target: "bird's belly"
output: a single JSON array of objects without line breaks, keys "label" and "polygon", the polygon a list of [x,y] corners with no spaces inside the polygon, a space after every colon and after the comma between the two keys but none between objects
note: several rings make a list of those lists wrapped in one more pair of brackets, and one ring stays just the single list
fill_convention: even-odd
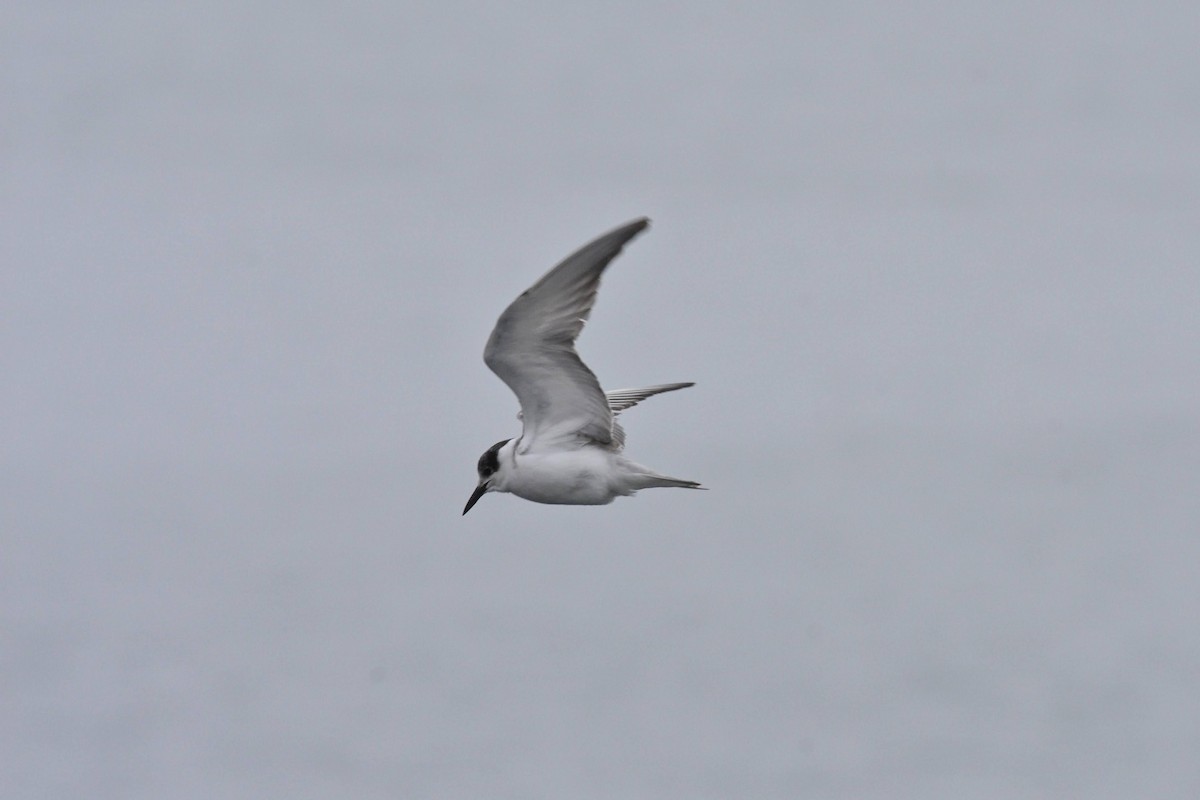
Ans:
[{"label": "bird's belly", "polygon": [[541,503],[554,504],[600,505],[610,503],[620,492],[613,489],[610,477],[611,469],[604,459],[582,457],[580,452],[568,454],[547,456],[526,456],[517,458],[517,467],[507,489],[512,493],[527,500]]}]

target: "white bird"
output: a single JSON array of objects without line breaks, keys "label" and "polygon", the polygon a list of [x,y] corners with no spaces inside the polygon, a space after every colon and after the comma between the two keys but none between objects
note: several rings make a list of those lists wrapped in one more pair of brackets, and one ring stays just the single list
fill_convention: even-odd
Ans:
[{"label": "white bird", "polygon": [[703,488],[697,482],[664,476],[623,456],[625,435],[615,416],[651,396],[692,386],[691,381],[604,393],[594,373],[581,360],[573,345],[592,309],[603,271],[626,243],[650,225],[648,219],[639,219],[605,234],[570,255],[511,303],[499,318],[484,350],[484,361],[518,396],[523,430],[519,438],[502,440],[488,449],[477,462],[479,482],[463,510],[464,516],[487,492],[507,492],[538,503],[600,505],[645,488],[660,487]]}]

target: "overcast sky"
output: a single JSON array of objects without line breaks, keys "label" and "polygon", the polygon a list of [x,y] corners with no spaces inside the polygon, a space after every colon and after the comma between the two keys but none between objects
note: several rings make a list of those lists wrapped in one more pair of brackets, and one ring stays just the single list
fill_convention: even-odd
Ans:
[{"label": "overcast sky", "polygon": [[[1200,540],[1200,11],[1182,4],[603,4],[38,3],[0,8],[0,771],[3,797],[180,798],[343,797],[946,798],[1200,796],[1200,628],[1196,624]],[[654,222],[611,267],[578,349],[608,389],[694,379],[696,388],[655,398],[624,416],[632,458],[711,488],[707,493],[655,490],[599,508],[554,508],[494,494],[460,518],[483,449],[518,432],[515,397],[481,362],[482,345],[502,308],[560,258],[598,234],[643,214]]]}]

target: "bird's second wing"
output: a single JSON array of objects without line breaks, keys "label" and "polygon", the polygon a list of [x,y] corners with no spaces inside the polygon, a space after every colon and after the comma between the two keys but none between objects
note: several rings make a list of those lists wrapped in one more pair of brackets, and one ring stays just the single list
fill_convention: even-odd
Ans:
[{"label": "bird's second wing", "polygon": [[612,429],[613,433],[612,449],[619,451],[623,449],[625,441],[624,429],[616,419],[618,414],[635,406],[643,400],[658,394],[695,386],[694,382],[682,382],[641,388],[615,390],[606,393],[606,399],[610,410],[614,417]]},{"label": "bird's second wing", "polygon": [[688,388],[694,386],[695,382],[681,382],[634,389],[615,390],[606,393],[606,400],[611,411],[615,414],[619,413],[635,406],[642,401],[657,394]]},{"label": "bird's second wing", "polygon": [[628,241],[649,226],[646,219],[638,219],[600,237],[570,255],[511,303],[499,318],[484,350],[484,362],[518,395],[524,427],[522,451],[581,435],[603,444],[612,443],[612,411],[596,377],[577,355],[574,343],[590,313],[604,269]]}]

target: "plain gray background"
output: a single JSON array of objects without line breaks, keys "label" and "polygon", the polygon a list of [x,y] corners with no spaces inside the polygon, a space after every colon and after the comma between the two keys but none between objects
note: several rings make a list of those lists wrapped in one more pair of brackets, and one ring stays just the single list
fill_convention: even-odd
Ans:
[{"label": "plain gray background", "polygon": [[[0,9],[0,471],[0,795],[13,798],[1023,798],[1200,797],[1200,424],[1200,12],[1194,4],[1001,3],[503,3],[11,3]],[[501,308],[559,259],[597,234],[644,213],[655,222],[612,266],[579,349],[608,388],[695,379],[697,388],[653,399],[625,416],[632,457],[672,475],[704,481],[709,493],[656,490],[600,508],[552,508],[492,494],[461,519],[480,452],[518,430],[515,399],[479,358]]]}]

